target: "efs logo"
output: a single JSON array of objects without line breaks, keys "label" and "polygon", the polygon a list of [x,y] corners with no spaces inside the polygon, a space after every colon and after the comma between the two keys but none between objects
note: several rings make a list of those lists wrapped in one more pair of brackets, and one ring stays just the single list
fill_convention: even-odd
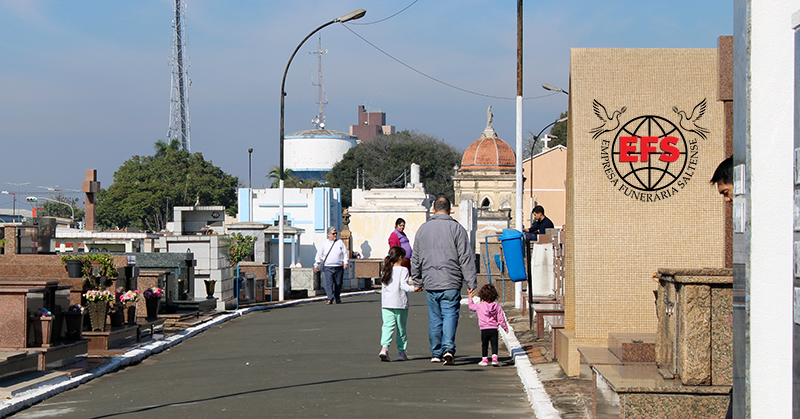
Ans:
[{"label": "efs logo", "polygon": [[[641,162],[648,162],[651,154],[657,154],[660,161],[671,163],[677,161],[680,156],[680,150],[675,146],[680,139],[672,136],[667,136],[662,138],[649,136],[644,137],[628,136],[619,137],[620,144],[619,161],[624,163]],[[658,148],[654,144],[658,144]]]},{"label": "efs logo", "polygon": [[604,124],[589,131],[595,139],[600,139],[600,156],[604,174],[613,187],[626,196],[642,202],[656,202],[669,198],[685,188],[694,175],[698,164],[699,144],[698,137],[705,139],[710,131],[695,124],[705,113],[706,99],[695,106],[690,116],[673,106],[673,110],[680,118],[676,123],[659,115],[642,115],[626,121],[618,120],[628,108],[624,107],[609,116],[602,104],[595,100],[593,104],[595,113]]}]

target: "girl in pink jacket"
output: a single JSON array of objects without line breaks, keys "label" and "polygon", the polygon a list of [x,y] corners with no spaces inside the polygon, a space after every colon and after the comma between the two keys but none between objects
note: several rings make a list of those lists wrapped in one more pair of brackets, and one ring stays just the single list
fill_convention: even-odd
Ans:
[{"label": "girl in pink jacket", "polygon": [[508,328],[502,308],[496,301],[498,297],[497,289],[491,284],[486,284],[479,290],[477,295],[482,301],[476,304],[473,299],[475,294],[473,290],[469,290],[469,310],[477,312],[479,327],[481,329],[482,359],[477,365],[484,366],[489,365],[488,354],[488,346],[491,342],[492,350],[492,357],[491,362],[492,366],[499,366],[498,357],[498,326],[502,327],[508,334]]}]

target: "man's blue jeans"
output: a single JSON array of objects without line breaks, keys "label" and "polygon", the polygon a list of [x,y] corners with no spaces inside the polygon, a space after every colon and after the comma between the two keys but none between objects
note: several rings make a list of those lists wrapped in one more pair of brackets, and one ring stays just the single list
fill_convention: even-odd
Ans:
[{"label": "man's blue jeans", "polygon": [[427,301],[429,312],[429,337],[431,348],[432,356],[441,358],[445,352],[455,355],[455,336],[459,318],[461,294],[460,290],[455,290],[435,291],[427,291]]}]

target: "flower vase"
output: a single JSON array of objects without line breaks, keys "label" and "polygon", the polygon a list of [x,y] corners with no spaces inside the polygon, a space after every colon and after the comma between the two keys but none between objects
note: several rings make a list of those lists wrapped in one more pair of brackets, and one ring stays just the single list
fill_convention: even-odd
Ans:
[{"label": "flower vase", "polygon": [[160,299],[156,298],[145,298],[146,305],[147,317],[148,320],[152,320],[157,319],[157,317]]},{"label": "flower vase", "polygon": [[104,301],[88,301],[86,304],[90,316],[91,324],[92,331],[104,331],[106,326],[107,313],[108,307],[108,302]]},{"label": "flower vase", "polygon": [[206,287],[207,299],[213,299],[214,297],[216,280],[204,280],[205,286]]},{"label": "flower vase", "polygon": [[137,305],[134,301],[133,303],[129,302],[127,304],[126,302],[126,307],[125,311],[127,319],[127,323],[130,325],[134,325],[137,324],[136,318],[137,310]]},{"label": "flower vase", "polygon": [[123,325],[124,323],[124,313],[122,309],[117,308],[117,309],[111,312],[110,312],[109,316],[110,320],[110,323],[112,327],[119,327]]},{"label": "flower vase", "polygon": [[65,338],[71,340],[77,340],[81,339],[82,335],[83,321],[83,313],[77,312],[65,312],[64,315],[66,323],[66,331]]},{"label": "flower vase", "polygon": [[67,271],[70,278],[81,278],[83,275],[83,263],[79,260],[72,259],[65,262]]},{"label": "flower vase", "polygon": [[49,347],[51,342],[51,336],[53,316],[43,316],[41,317],[30,317],[29,320],[33,325],[34,337],[34,346]]}]

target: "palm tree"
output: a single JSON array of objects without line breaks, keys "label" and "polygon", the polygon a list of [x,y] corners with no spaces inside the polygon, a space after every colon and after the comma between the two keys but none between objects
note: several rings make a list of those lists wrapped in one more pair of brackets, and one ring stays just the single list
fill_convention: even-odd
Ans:
[{"label": "palm tree", "polygon": [[154,146],[155,152],[154,157],[159,158],[166,156],[167,150],[181,150],[181,142],[177,139],[173,139],[168,143],[160,139],[155,142]]},{"label": "palm tree", "polygon": [[[288,187],[291,188],[300,186],[298,180],[294,177],[292,177],[292,169],[285,169],[283,173],[284,173],[284,187]],[[267,176],[268,177],[273,180],[270,188],[278,188],[280,179],[280,168],[274,165]]]}]

